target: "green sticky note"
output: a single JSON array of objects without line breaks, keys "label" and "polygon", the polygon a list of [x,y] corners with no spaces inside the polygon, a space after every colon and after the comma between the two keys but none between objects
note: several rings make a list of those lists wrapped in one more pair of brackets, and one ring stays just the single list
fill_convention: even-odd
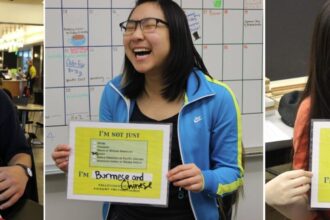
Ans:
[{"label": "green sticky note", "polygon": [[214,0],[214,7],[217,8],[221,8],[222,2],[222,0]]}]

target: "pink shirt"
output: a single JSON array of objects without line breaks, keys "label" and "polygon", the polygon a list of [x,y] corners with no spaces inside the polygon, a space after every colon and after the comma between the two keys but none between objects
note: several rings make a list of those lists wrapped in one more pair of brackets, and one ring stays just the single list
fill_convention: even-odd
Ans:
[{"label": "pink shirt", "polygon": [[302,102],[298,110],[295,123],[294,125],[293,146],[294,150],[293,163],[293,169],[301,169],[308,170],[309,158],[309,116],[311,101],[310,97],[309,97],[302,101]]}]

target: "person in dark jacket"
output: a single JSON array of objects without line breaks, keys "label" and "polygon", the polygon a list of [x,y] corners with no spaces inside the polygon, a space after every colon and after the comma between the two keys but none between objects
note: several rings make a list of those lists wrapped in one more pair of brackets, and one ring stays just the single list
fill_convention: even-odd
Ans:
[{"label": "person in dark jacket", "polygon": [[31,147],[28,145],[25,137],[18,120],[17,112],[10,98],[4,91],[0,89],[0,213],[5,216],[6,211],[9,207],[13,210],[15,204],[18,203],[19,199],[22,199],[29,180],[32,175],[31,169],[32,163],[31,154]]}]

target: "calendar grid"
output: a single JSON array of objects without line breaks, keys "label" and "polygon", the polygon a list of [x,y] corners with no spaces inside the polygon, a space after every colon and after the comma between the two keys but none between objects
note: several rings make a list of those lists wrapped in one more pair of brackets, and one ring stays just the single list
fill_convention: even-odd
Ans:
[{"label": "calendar grid", "polygon": [[[63,17],[63,0],[61,0],[61,20],[62,26],[63,28],[63,22],[64,24]],[[65,60],[63,59],[63,85],[65,85]],[[62,42],[64,42],[64,34],[62,31]],[[64,103],[66,102],[65,94],[63,97]],[[64,112],[66,112],[66,105],[64,104]],[[66,114],[64,114],[64,123],[66,120]],[[62,48],[63,52],[63,56],[65,54],[64,47]],[[46,125],[47,127],[47,122]],[[47,74],[47,71],[46,72]],[[47,109],[46,110],[47,112]]]},{"label": "calendar grid", "polygon": [[[243,3],[243,7],[242,11],[243,9],[242,18],[242,30],[243,28],[242,35],[243,42],[242,49],[242,53],[241,60],[242,58],[242,63],[244,63],[244,42],[245,44],[244,39],[244,30],[245,28],[244,23],[245,19],[244,18],[245,13],[244,12],[244,5]],[[244,65],[242,65],[242,80],[244,79]],[[243,102],[244,98],[244,92],[242,92],[241,102]],[[241,108],[241,112],[244,112],[244,105],[242,105]],[[244,91],[244,83],[242,82],[242,91]]]},{"label": "calendar grid", "polygon": [[[90,75],[89,54],[89,47],[90,37],[88,37],[87,46],[88,50],[87,57],[87,67],[88,69],[87,74],[87,78],[88,88],[90,88],[90,78],[89,73]],[[87,33],[89,33],[89,21],[90,23],[89,15],[90,11],[89,10],[89,0],[87,0],[87,9],[86,9],[88,17],[87,15]],[[89,113],[89,119],[91,119],[91,95],[89,91],[88,95],[88,99]]]},{"label": "calendar grid", "polygon": [[[110,27],[111,33],[111,45],[113,45],[113,25],[112,27],[113,22],[110,22],[110,25],[111,29]],[[113,51],[111,48],[111,63],[113,64]],[[111,67],[111,77],[113,77],[113,73],[114,71],[113,66],[112,64]],[[113,15],[111,10],[111,21],[113,21]],[[111,3],[112,5],[112,2]]]},{"label": "calendar grid", "polygon": [[[68,0],[63,0],[57,5],[50,0],[46,0],[45,8],[46,15],[45,72],[47,76],[45,84],[46,94],[46,146],[55,146],[58,140],[67,140],[69,120],[97,120],[99,101],[105,84],[121,72],[124,58],[124,49],[122,41],[122,34],[118,24],[126,19],[134,1],[130,0],[117,1],[113,0],[103,1],[88,0],[84,1]],[[263,5],[256,0],[176,0],[186,13],[195,47],[203,59],[212,77],[229,85],[235,94],[242,113],[243,125],[243,139],[244,139],[244,130],[252,130],[257,123],[256,132],[262,134],[263,102],[262,104],[263,76],[262,68],[263,62],[263,31],[262,27],[263,19]],[[257,133],[257,143],[248,140],[243,140],[247,147],[257,145],[262,146],[262,137]]]}]

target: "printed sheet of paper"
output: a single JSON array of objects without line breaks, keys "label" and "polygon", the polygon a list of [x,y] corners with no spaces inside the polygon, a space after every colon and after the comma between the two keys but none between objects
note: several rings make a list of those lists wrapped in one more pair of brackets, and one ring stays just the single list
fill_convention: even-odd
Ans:
[{"label": "printed sheet of paper", "polygon": [[167,206],[168,184],[166,176],[169,168],[170,142],[172,129],[170,124],[144,124],[122,123],[82,122],[70,122],[70,145],[72,149],[69,160],[68,185],[68,190],[67,197],[71,199],[105,201],[154,205],[161,206]]},{"label": "printed sheet of paper", "polygon": [[313,174],[311,188],[311,208],[330,208],[330,120],[313,120],[312,123],[311,143],[312,153],[312,169]]}]

